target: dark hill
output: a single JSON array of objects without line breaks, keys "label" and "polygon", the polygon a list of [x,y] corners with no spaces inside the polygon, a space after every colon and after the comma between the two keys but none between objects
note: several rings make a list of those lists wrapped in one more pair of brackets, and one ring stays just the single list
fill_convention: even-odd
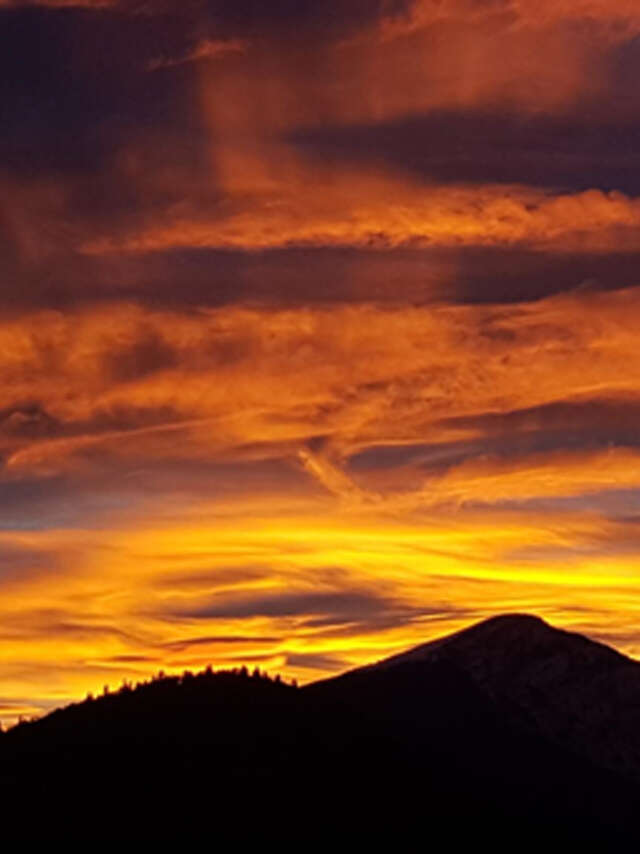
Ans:
[{"label": "dark hill", "polygon": [[[631,704],[640,665],[585,638],[556,630],[535,618],[516,615],[496,618],[389,660],[299,689],[245,671],[166,678],[60,710],[39,721],[14,728],[0,740],[0,798],[8,824],[27,835],[69,838],[76,834],[115,835],[128,823],[135,834],[155,838],[169,834],[210,838],[213,829],[233,833],[239,841],[246,835],[344,838],[345,831],[364,838],[419,836],[427,850],[444,838],[454,850],[488,843],[502,850],[545,845],[593,846],[613,852],[638,843],[636,813],[640,795],[632,762],[614,760],[634,740],[631,725],[639,710]],[[607,721],[607,737],[599,728]]]}]

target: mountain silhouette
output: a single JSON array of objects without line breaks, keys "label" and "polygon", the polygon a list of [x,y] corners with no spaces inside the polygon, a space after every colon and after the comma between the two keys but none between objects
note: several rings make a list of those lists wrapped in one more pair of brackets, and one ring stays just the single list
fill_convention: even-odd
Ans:
[{"label": "mountain silhouette", "polygon": [[379,667],[392,667],[404,662],[447,660],[458,667],[509,716],[512,723],[536,731],[598,764],[640,780],[640,664],[605,645],[590,640],[581,635],[553,628],[541,619],[530,615],[510,614],[490,619],[463,631],[421,646],[381,663]]},{"label": "mountain silhouette", "polygon": [[248,837],[344,840],[347,834],[374,841],[388,835],[398,841],[419,838],[426,849],[444,840],[453,849],[488,843],[502,850],[552,844],[620,850],[640,842],[636,818],[640,797],[638,742],[640,726],[640,665],[609,648],[526,615],[504,615],[369,666],[299,688],[244,670],[160,678],[58,710],[38,721],[21,724],[0,737],[0,798],[8,826],[28,837],[69,838],[91,834],[118,837],[120,828],[149,839],[177,835],[198,838],[231,830],[237,841]]}]

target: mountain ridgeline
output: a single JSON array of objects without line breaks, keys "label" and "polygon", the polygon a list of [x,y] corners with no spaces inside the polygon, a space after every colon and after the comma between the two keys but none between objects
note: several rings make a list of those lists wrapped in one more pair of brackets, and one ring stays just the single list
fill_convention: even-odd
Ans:
[{"label": "mountain ridgeline", "polygon": [[293,835],[308,839],[351,832],[362,838],[414,838],[418,832],[426,850],[445,838],[452,849],[486,841],[503,849],[553,844],[586,845],[617,852],[640,841],[637,815],[640,804],[640,665],[609,648],[526,615],[504,615],[376,664],[300,688],[245,670],[161,678],[58,710],[40,720],[19,725],[0,737],[0,795],[6,825],[28,837],[68,838],[89,833],[118,837],[122,831],[152,837],[170,834],[200,838],[231,830],[238,837]]}]

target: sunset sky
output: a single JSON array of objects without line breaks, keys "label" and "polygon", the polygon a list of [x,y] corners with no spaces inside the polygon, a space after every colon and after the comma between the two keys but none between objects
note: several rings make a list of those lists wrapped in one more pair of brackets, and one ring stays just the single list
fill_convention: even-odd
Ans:
[{"label": "sunset sky", "polygon": [[247,664],[305,682],[386,656],[498,612],[529,611],[640,656],[640,5],[623,0],[0,0],[0,718],[6,723],[153,673]]}]

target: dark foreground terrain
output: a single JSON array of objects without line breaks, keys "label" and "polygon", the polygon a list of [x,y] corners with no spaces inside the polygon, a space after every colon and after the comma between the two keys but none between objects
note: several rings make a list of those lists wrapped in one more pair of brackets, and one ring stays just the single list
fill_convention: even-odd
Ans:
[{"label": "dark foreground terrain", "polygon": [[551,627],[535,617],[508,614],[380,663],[299,689],[257,674],[220,672],[161,679],[59,710],[36,722],[23,724],[0,736],[0,798],[5,836],[54,840],[80,838],[88,844],[117,839],[194,838],[214,848],[223,834],[239,843],[257,836],[306,847],[319,839],[340,849],[393,838],[401,850],[479,850],[488,844],[497,850],[564,850],[635,851],[640,840],[640,665],[604,646]]}]

